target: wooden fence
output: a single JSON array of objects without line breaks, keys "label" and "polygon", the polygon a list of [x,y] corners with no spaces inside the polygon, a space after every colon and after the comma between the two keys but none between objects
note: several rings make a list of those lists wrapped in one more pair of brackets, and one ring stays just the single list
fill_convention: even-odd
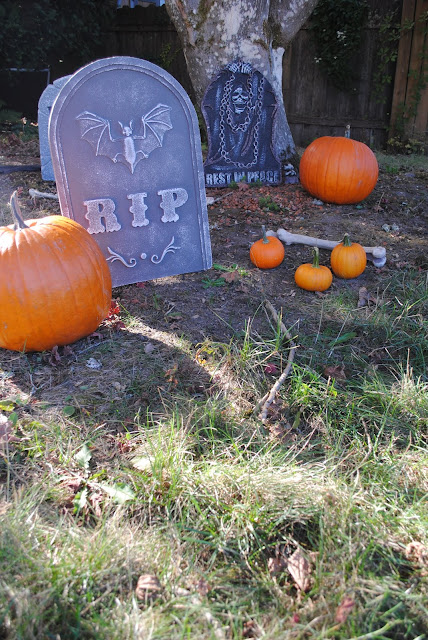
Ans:
[{"label": "wooden fence", "polygon": [[[391,130],[392,134],[399,132],[401,127],[409,138],[421,139],[426,141],[428,124],[428,0],[404,0],[403,4],[401,24],[402,28],[402,36],[399,43],[394,85],[394,92],[391,108]],[[406,28],[410,22],[415,26],[411,29]]]},{"label": "wooden fence", "polygon": [[105,40],[105,56],[124,55],[138,57],[154,63],[164,68],[179,81],[191,98],[193,98],[193,91],[182,49],[176,30],[166,14],[164,7],[158,9],[153,5],[146,8],[138,6],[133,10],[125,7],[117,12],[116,25],[107,32]]},{"label": "wooden fence", "polygon": [[[296,144],[305,146],[320,135],[343,135],[347,124],[351,124],[351,134],[353,138],[364,142],[375,148],[379,148],[385,145],[387,139],[393,90],[392,83],[376,86],[379,59],[376,53],[379,43],[379,20],[364,29],[360,51],[352,63],[353,74],[356,78],[348,91],[337,89],[316,61],[317,55],[311,31],[310,25],[301,29],[284,55],[283,80],[284,99],[287,116]],[[395,65],[392,61],[384,72],[394,77]]]},{"label": "wooden fence", "polygon": [[[347,92],[335,88],[316,62],[316,54],[309,24],[302,28],[284,55],[283,76],[284,102],[293,137],[298,146],[304,146],[320,135],[342,135],[347,124],[351,126],[352,136],[376,148],[384,147],[389,136],[400,128],[409,136],[427,144],[428,109],[428,0],[368,0],[372,17],[363,34],[361,50],[354,60],[356,83],[353,91]],[[166,69],[178,80],[193,100],[193,91],[178,36],[163,7],[157,8],[152,5],[148,7],[125,8],[118,10],[115,25],[106,32],[99,56],[129,55],[146,59]],[[396,9],[395,21],[401,18],[403,27],[400,40],[392,43],[398,55],[397,63],[390,61],[384,71],[392,80],[381,84],[382,101],[378,101],[379,87],[379,50],[382,42],[381,27],[387,16]],[[21,101],[37,114],[37,102],[43,87],[32,97],[29,93],[29,82],[24,82]],[[51,69],[50,81],[76,70],[71,59]],[[34,118],[33,114],[27,111],[24,115]],[[12,107],[22,110],[19,103]]]},{"label": "wooden fence", "polygon": [[[428,73],[423,53],[427,45],[426,38],[427,23],[419,20],[428,9],[428,0],[369,0],[371,19],[363,33],[361,49],[353,62],[356,81],[352,91],[343,91],[335,87],[317,64],[315,48],[309,24],[301,29],[284,55],[283,76],[284,101],[291,130],[297,146],[304,146],[320,135],[342,135],[347,124],[351,124],[352,136],[378,149],[385,146],[393,124],[397,122],[398,115],[404,111],[403,104],[409,106],[418,84],[423,85],[424,74]],[[166,14],[152,7],[144,8],[139,7],[133,10],[120,9],[116,26],[110,31],[106,40],[106,55],[133,55],[147,59],[166,68],[183,86],[192,98],[192,88],[178,37]],[[404,30],[400,42],[391,42],[392,48],[399,49],[397,65],[392,59],[383,69],[383,74],[391,77],[391,82],[382,82],[378,76],[382,61],[378,53],[382,43],[381,27],[388,15],[395,12],[394,20],[412,21],[416,26]],[[428,113],[428,89],[423,89],[414,115],[406,130],[409,135],[426,141]]]}]

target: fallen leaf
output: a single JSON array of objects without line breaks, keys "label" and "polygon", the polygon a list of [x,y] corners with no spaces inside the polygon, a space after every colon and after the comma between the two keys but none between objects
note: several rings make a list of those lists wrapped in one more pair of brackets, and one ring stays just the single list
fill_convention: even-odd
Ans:
[{"label": "fallen leaf", "polygon": [[177,311],[178,312],[173,312],[165,314],[165,319],[170,322],[174,321],[175,320],[181,320],[183,317],[182,313]]},{"label": "fallen leaf", "polygon": [[54,346],[51,351],[49,357],[49,363],[53,366],[55,366],[61,359],[58,346]]},{"label": "fallen leaf", "polygon": [[310,575],[311,573],[311,567],[309,561],[298,548],[288,559],[287,564],[287,568],[293,579],[298,589],[305,592],[310,589],[311,583]]},{"label": "fallen leaf", "polygon": [[164,375],[165,375],[166,380],[171,383],[175,386],[178,384],[178,380],[175,374],[177,373],[178,368],[178,364],[174,363],[172,367],[170,369],[166,370]]},{"label": "fallen leaf", "polygon": [[187,597],[191,595],[191,591],[185,588],[183,588],[178,586],[176,587],[172,587],[172,592],[177,598]]},{"label": "fallen leaf", "polygon": [[7,445],[11,442],[18,441],[18,438],[12,434],[13,425],[10,420],[9,420],[4,416],[0,414],[0,451],[6,451]]},{"label": "fallen leaf", "polygon": [[145,346],[144,350],[146,354],[152,354],[155,349],[154,343],[148,342]]},{"label": "fallen leaf", "polygon": [[345,622],[355,605],[355,601],[349,596],[345,596],[339,606],[337,607],[335,615],[335,622],[341,624]]},{"label": "fallen leaf", "polygon": [[254,640],[259,638],[264,635],[263,631],[256,621],[251,619],[245,622],[243,626],[243,630],[242,637],[248,640]]},{"label": "fallen leaf", "polygon": [[278,555],[268,559],[268,563],[267,564],[269,573],[272,577],[281,573],[287,568],[288,562],[287,558],[283,555]]},{"label": "fallen leaf", "polygon": [[102,517],[102,509],[103,495],[99,492],[90,492],[87,497],[87,502],[93,511],[96,517]]},{"label": "fallen leaf", "polygon": [[195,585],[196,589],[201,596],[206,596],[211,589],[211,588],[207,582],[204,578],[200,578],[196,583]]},{"label": "fallen leaf", "polygon": [[370,304],[377,304],[378,300],[376,297],[369,293],[366,287],[361,287],[359,290],[359,297],[357,306],[360,308],[364,306],[370,306]]},{"label": "fallen leaf", "polygon": [[63,481],[63,485],[67,487],[74,493],[76,493],[80,487],[82,481],[81,477],[69,477],[71,478],[67,478]]},{"label": "fallen leaf", "polygon": [[277,402],[272,402],[268,409],[268,420],[270,424],[274,424],[278,422],[281,422],[284,416],[283,407],[283,403]]},{"label": "fallen leaf", "polygon": [[88,359],[85,366],[91,369],[98,370],[102,368],[102,363],[95,359],[95,358],[92,357]]},{"label": "fallen leaf", "polygon": [[344,369],[344,365],[334,365],[332,366],[328,366],[324,367],[324,370],[323,370],[325,377],[338,379],[345,380],[347,379]]},{"label": "fallen leaf", "polygon": [[137,585],[135,589],[135,592],[137,599],[146,601],[150,599],[156,598],[160,593],[162,589],[160,582],[156,576],[151,574],[143,574],[138,578]]},{"label": "fallen leaf", "polygon": [[423,574],[425,576],[428,572],[428,548],[422,543],[418,541],[412,541],[406,546],[405,553],[406,558],[411,561],[424,567]]},{"label": "fallen leaf", "polygon": [[153,469],[153,459],[149,457],[142,456],[138,456],[138,457],[133,458],[131,462],[132,466],[140,470],[141,471],[149,472],[151,473]]},{"label": "fallen leaf", "polygon": [[116,300],[112,300],[111,303],[109,311],[106,318],[108,320],[112,319],[115,316],[120,314],[120,308]]},{"label": "fallen leaf", "polygon": [[226,273],[221,276],[225,281],[230,283],[235,281],[239,280],[239,273],[235,270],[236,271],[231,271]]},{"label": "fallen leaf", "polygon": [[101,340],[103,339],[103,335],[100,332],[96,331],[89,335],[90,338],[97,338]]},{"label": "fallen leaf", "polygon": [[288,441],[292,440],[295,434],[294,434],[291,426],[288,422],[284,424],[280,422],[268,426],[271,439],[278,442],[284,444]]},{"label": "fallen leaf", "polygon": [[238,182],[237,185],[238,190],[241,191],[245,191],[249,189],[249,184],[244,182]]},{"label": "fallen leaf", "polygon": [[274,374],[278,373],[278,368],[275,364],[271,363],[268,363],[264,368],[265,373],[268,374]]}]

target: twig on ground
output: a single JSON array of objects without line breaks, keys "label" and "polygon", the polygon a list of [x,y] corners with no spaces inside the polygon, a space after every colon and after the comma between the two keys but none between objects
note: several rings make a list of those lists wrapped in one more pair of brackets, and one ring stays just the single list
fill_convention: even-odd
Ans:
[{"label": "twig on ground", "polygon": [[254,409],[253,413],[257,413],[261,407],[260,418],[264,423],[266,421],[268,410],[270,406],[274,401],[277,393],[289,373],[291,369],[297,347],[290,334],[280,318],[279,314],[268,300],[265,300],[265,305],[271,314],[275,322],[279,322],[280,324],[281,333],[286,336],[289,341],[291,347],[289,353],[287,364],[284,370],[269,392],[259,400]]},{"label": "twig on ground", "polygon": [[225,198],[231,195],[236,192],[233,190],[215,198],[207,196],[207,203],[208,205],[213,204],[224,199]]}]

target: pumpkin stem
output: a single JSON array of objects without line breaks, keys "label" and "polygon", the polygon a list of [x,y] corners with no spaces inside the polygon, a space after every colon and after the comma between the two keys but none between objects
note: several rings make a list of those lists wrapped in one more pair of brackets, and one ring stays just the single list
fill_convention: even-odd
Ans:
[{"label": "pumpkin stem", "polygon": [[25,228],[30,228],[25,223],[22,217],[22,213],[18,201],[18,194],[16,190],[12,194],[10,200],[10,204],[12,212],[14,219],[14,230],[24,229]]},{"label": "pumpkin stem", "polygon": [[343,241],[343,245],[346,247],[348,247],[352,246],[352,242],[350,241],[350,237],[348,233],[345,233]]},{"label": "pumpkin stem", "polygon": [[266,234],[266,230],[265,225],[262,225],[263,242],[264,244],[268,244],[269,242],[269,240]]},{"label": "pumpkin stem", "polygon": [[316,245],[314,248],[313,246],[313,261],[312,266],[315,268],[319,268],[319,249]]}]

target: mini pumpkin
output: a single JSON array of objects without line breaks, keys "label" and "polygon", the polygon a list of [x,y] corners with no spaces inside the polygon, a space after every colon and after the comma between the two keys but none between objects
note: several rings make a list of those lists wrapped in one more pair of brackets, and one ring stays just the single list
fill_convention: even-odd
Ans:
[{"label": "mini pumpkin", "polygon": [[319,251],[318,247],[314,247],[314,252],[313,262],[300,265],[295,272],[295,282],[299,287],[308,291],[325,291],[331,286],[333,277],[331,271],[327,266],[319,265]]},{"label": "mini pumpkin", "polygon": [[250,258],[253,264],[261,269],[267,269],[274,268],[281,264],[284,258],[285,252],[282,242],[276,236],[267,236],[265,226],[262,224],[262,238],[253,243],[250,249]]},{"label": "mini pumpkin", "polygon": [[363,143],[347,137],[336,137],[324,136],[315,140],[305,149],[300,162],[299,170],[301,184],[311,195],[325,202],[340,204],[348,204],[357,203],[365,199],[373,190],[377,182],[379,169],[375,155],[368,146]]},{"label": "mini pumpkin", "polygon": [[42,351],[58,346],[69,344],[92,333],[107,315],[111,301],[112,284],[109,267],[102,252],[94,238],[78,223],[59,214],[38,219],[23,221],[15,191],[10,202],[15,224],[0,229],[0,347],[18,351]]},{"label": "mini pumpkin", "polygon": [[332,269],[335,275],[341,278],[350,279],[357,277],[364,272],[367,262],[367,257],[364,248],[358,243],[352,243],[348,234],[346,233],[343,241],[333,248],[330,259]]}]

